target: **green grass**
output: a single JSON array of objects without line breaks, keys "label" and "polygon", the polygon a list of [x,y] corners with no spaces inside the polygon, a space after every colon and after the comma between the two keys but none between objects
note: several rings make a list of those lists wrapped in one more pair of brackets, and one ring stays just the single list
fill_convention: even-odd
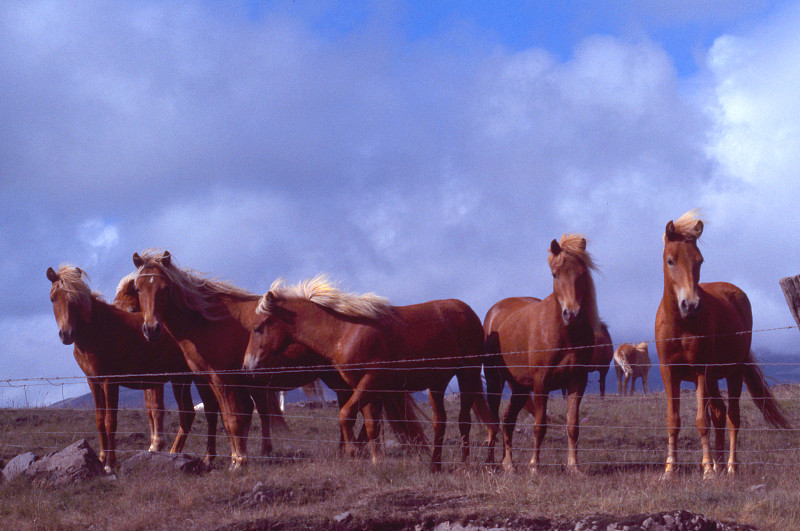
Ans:
[{"label": "green grass", "polygon": [[[533,477],[527,472],[531,440],[531,418],[522,414],[514,440],[516,473],[484,468],[483,427],[473,428],[472,460],[466,470],[460,466],[455,404],[450,403],[444,473],[431,474],[425,458],[402,451],[385,428],[386,457],[375,467],[367,459],[344,460],[337,455],[338,428],[335,408],[312,409],[292,407],[286,412],[291,432],[276,434],[276,454],[268,460],[253,458],[244,472],[227,472],[228,441],[221,432],[217,469],[198,477],[176,474],[119,476],[59,489],[46,489],[21,479],[0,485],[0,519],[8,529],[98,529],[245,528],[281,524],[285,527],[332,527],[335,516],[350,511],[350,519],[339,527],[402,528],[446,519],[498,524],[528,518],[568,518],[594,514],[628,515],[682,509],[720,519],[748,523],[766,529],[792,529],[800,519],[800,432],[770,430],[748,397],[743,400],[743,429],[739,438],[740,474],[735,478],[701,479],[699,441],[694,424],[694,397],[687,392],[683,400],[679,474],[669,482],[659,481],[666,449],[664,394],[632,398],[586,396],[581,407],[580,465],[585,477],[565,475],[566,437],[563,425],[565,401],[554,395],[549,404],[550,425],[541,454],[545,472]],[[6,460],[24,451],[53,452],[85,436],[97,450],[93,412],[38,409],[0,410],[0,459]],[[144,412],[127,410],[120,413],[118,443],[119,459],[147,448],[149,442]],[[800,425],[800,388],[781,389],[781,401],[795,427]],[[205,419],[198,415],[186,451],[200,455],[204,451]],[[260,447],[254,436],[259,430],[256,420],[249,445],[251,452]],[[174,435],[177,428],[177,414],[169,412],[169,431]]]}]

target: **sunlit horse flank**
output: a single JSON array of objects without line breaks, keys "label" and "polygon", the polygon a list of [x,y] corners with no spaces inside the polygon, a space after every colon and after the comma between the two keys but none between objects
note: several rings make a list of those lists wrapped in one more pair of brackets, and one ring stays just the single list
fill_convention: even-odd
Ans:
[{"label": "sunlit horse flank", "polygon": [[[737,472],[736,445],[740,419],[739,401],[744,381],[754,401],[767,421],[778,428],[790,428],[750,350],[753,319],[749,300],[741,289],[727,282],[699,283],[700,268],[704,258],[696,245],[704,226],[696,211],[689,211],[674,221],[668,222],[663,236],[664,249],[663,254],[664,292],[656,315],[655,333],[661,373],[667,396],[668,447],[664,478],[670,478],[677,464],[677,445],[680,426],[680,383],[686,380],[696,385],[697,412],[696,423],[702,445],[702,466],[704,479],[723,470],[724,440],[726,421],[726,407],[719,388],[718,380],[726,378],[728,393],[727,420],[729,449],[726,471],[730,476]],[[709,418],[713,425],[715,438],[713,455],[709,443]]]},{"label": "sunlit horse flank", "polygon": [[180,452],[183,448],[194,417],[194,413],[190,391],[191,379],[179,349],[169,338],[154,344],[147,343],[141,336],[142,316],[125,310],[129,305],[122,294],[118,296],[113,305],[106,303],[98,294],[92,293],[85,279],[87,275],[80,268],[62,264],[57,272],[48,267],[47,277],[51,282],[50,296],[62,343],[69,345],[74,343],[73,354],[78,364],[85,374],[95,402],[95,417],[100,443],[100,458],[108,472],[116,465],[116,436],[119,386],[144,390],[147,413],[151,437],[150,452],[163,450],[164,401],[163,384],[171,380],[179,408],[179,430],[170,452]]},{"label": "sunlit horse flank", "polygon": [[[534,473],[539,472],[539,453],[546,429],[546,410],[549,391],[566,387],[568,391],[567,420],[568,447],[567,470],[578,473],[577,451],[579,408],[587,383],[587,375],[596,345],[607,342],[598,313],[594,284],[590,273],[595,266],[586,249],[585,237],[575,234],[565,234],[560,240],[551,242],[548,261],[553,277],[553,293],[543,300],[530,297],[517,297],[501,300],[489,310],[484,321],[487,361],[484,365],[490,409],[497,416],[504,382],[509,384],[512,394],[502,425],[504,448],[503,466],[507,470],[513,469],[512,438],[518,415],[533,391],[534,417],[534,447],[529,469]],[[488,460],[493,461],[494,441],[490,441]]]},{"label": "sunlit horse flank", "polygon": [[647,342],[642,342],[637,345],[633,345],[628,343],[624,343],[617,348],[613,355],[617,380],[619,394],[624,396],[628,394],[633,395],[635,388],[635,382],[638,377],[641,381],[643,394],[649,393],[648,384],[648,379],[651,363],[649,356],[649,351]]},{"label": "sunlit horse flank", "polygon": [[[209,386],[192,375],[196,387],[201,399],[202,408],[198,409],[197,405],[193,406],[195,413],[202,412],[205,416],[207,424],[207,438],[206,449],[203,461],[206,465],[211,465],[216,456],[216,436],[219,408],[217,401]],[[117,285],[115,298],[112,304],[129,312],[137,312],[141,317],[141,309],[135,287],[136,272],[134,271],[122,278]],[[148,399],[148,393],[159,392],[163,397],[163,388],[145,389],[146,404]],[[182,372],[191,375],[191,371],[183,359]],[[174,338],[168,334],[162,341],[170,341],[174,343]],[[174,348],[180,350],[176,343]],[[184,400],[192,400],[191,396]]]},{"label": "sunlit horse flank", "polygon": [[137,270],[135,285],[144,319],[141,331],[148,340],[157,341],[166,326],[177,341],[188,365],[198,379],[209,386],[217,399],[231,447],[231,469],[237,469],[246,462],[248,436],[254,403],[260,416],[262,432],[262,456],[271,453],[270,424],[283,421],[276,394],[254,385],[240,371],[259,297],[228,283],[204,277],[193,271],[175,266],[168,251],[160,252],[149,250],[141,254],[134,253],[133,262]]},{"label": "sunlit horse flank", "polygon": [[[468,305],[455,299],[433,301],[407,306],[392,306],[383,298],[373,294],[359,295],[342,292],[330,283],[325,276],[319,276],[293,287],[287,287],[277,280],[262,298],[259,308],[262,320],[254,327],[247,355],[248,364],[259,366],[260,360],[281,356],[285,345],[290,341],[302,344],[326,358],[337,368],[341,376],[355,391],[340,411],[339,420],[347,452],[353,454],[353,425],[358,409],[364,414],[366,432],[373,463],[380,458],[378,415],[382,406],[393,403],[392,397],[408,392],[428,389],[434,415],[434,441],[431,470],[440,470],[446,418],[443,394],[454,375],[458,381],[461,403],[458,422],[462,447],[462,461],[466,464],[469,454],[470,412],[474,405],[481,419],[491,424],[480,374],[480,358],[483,352],[483,334],[480,320]],[[420,429],[409,427],[409,435]]]}]

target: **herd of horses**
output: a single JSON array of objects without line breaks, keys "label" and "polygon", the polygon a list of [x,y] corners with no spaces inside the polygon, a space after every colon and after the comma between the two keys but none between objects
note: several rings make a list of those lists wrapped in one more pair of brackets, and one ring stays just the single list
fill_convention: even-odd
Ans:
[{"label": "herd of horses", "polygon": [[[270,427],[283,421],[275,393],[321,381],[338,394],[341,453],[354,456],[364,441],[374,462],[381,458],[380,432],[383,417],[402,440],[427,447],[427,439],[410,393],[427,389],[433,413],[432,471],[441,469],[446,416],[444,396],[450,380],[457,378],[460,402],[458,420],[463,462],[469,459],[472,412],[487,427],[487,462],[493,462],[497,434],[502,432],[504,469],[513,469],[512,439],[518,414],[526,407],[534,416],[532,472],[539,470],[539,454],[547,426],[546,413],[549,392],[560,389],[567,397],[568,471],[578,473],[579,409],[590,371],[601,371],[601,394],[612,355],[622,383],[642,376],[644,392],[649,361],[646,344],[621,346],[614,352],[607,327],[600,319],[592,273],[596,269],[582,235],[567,234],[551,242],[547,260],[553,276],[553,292],[545,298],[511,297],[492,305],[483,322],[465,302],[453,299],[396,307],[379,295],[343,293],[323,275],[290,287],[278,279],[265,295],[256,295],[176,265],[168,251],[147,251],[132,256],[136,270],[121,281],[111,305],[89,289],[84,271],[74,266],[47,269],[52,305],[63,344],[74,344],[74,356],[87,377],[95,402],[102,461],[109,470],[116,466],[115,437],[119,385],[144,389],[153,451],[163,449],[163,384],[170,380],[178,404],[180,428],[170,451],[181,452],[195,415],[189,387],[195,384],[204,402],[208,426],[205,460],[210,463],[216,452],[216,425],[218,412],[230,441],[232,469],[243,465],[247,457],[247,440],[254,409],[261,418],[262,454],[271,453]],[[655,324],[655,341],[667,397],[668,446],[664,478],[675,471],[681,381],[695,383],[704,478],[719,473],[736,474],[736,435],[740,424],[739,401],[744,383],[767,421],[780,428],[790,428],[751,352],[752,314],[747,295],[731,283],[699,283],[702,256],[696,244],[704,225],[692,210],[665,226],[663,258],[664,289]],[[506,384],[512,393],[501,422],[499,405]],[[726,423],[730,442],[727,463],[723,463]],[[364,419],[361,435],[353,433],[359,411]],[[727,406],[718,386],[721,379],[727,380]],[[714,452],[709,441],[710,427],[714,434]]]}]

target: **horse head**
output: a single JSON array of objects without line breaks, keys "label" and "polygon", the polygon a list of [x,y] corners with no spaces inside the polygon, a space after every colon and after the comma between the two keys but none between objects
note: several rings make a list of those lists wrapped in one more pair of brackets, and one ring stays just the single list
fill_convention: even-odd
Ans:
[{"label": "horse head", "polygon": [[703,222],[695,216],[695,211],[689,211],[675,221],[669,221],[666,226],[664,237],[663,268],[664,272],[665,290],[671,292],[677,304],[681,318],[686,319],[696,316],[702,308],[698,286],[700,278],[700,269],[703,262],[703,257],[697,245],[697,241],[703,230]]},{"label": "horse head", "polygon": [[132,313],[137,312],[141,312],[141,309],[135,287],[135,281],[136,273],[131,273],[122,278],[119,283],[116,292],[115,297],[113,301],[113,305]]},{"label": "horse head", "polygon": [[554,239],[551,243],[548,261],[553,277],[553,292],[560,306],[562,322],[568,327],[583,317],[596,318],[596,305],[594,287],[590,271],[595,267],[590,257],[586,251],[586,239],[579,235],[571,234],[564,234],[558,242]]},{"label": "horse head", "polygon": [[158,341],[163,331],[163,314],[170,300],[170,294],[172,283],[166,271],[171,265],[171,257],[168,251],[164,251],[160,257],[149,256],[143,259],[137,252],[133,256],[133,262],[137,270],[134,285],[139,307],[142,312],[144,320],[142,327],[143,334],[147,340],[153,342]]},{"label": "horse head", "polygon": [[91,291],[83,279],[86,274],[78,267],[62,265],[57,272],[51,267],[47,269],[46,276],[51,282],[50,299],[53,306],[54,315],[59,328],[59,336],[63,344],[68,345],[75,341],[77,323],[81,319],[88,321],[91,315]]},{"label": "horse head", "polygon": [[261,298],[256,312],[259,317],[251,332],[242,368],[247,371],[252,372],[269,367],[284,366],[291,362],[294,356],[305,354],[307,350],[294,343],[290,331],[290,324],[294,313],[285,309],[278,304],[278,297],[270,291]]}]

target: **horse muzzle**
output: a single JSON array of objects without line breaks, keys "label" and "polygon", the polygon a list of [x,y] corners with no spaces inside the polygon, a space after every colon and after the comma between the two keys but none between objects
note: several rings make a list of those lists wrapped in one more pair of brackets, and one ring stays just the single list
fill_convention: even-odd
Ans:
[{"label": "horse muzzle", "polygon": [[576,309],[563,308],[561,314],[562,320],[565,326],[569,326],[578,320],[580,313],[580,309],[574,310]]},{"label": "horse muzzle", "polygon": [[60,329],[59,332],[59,337],[61,341],[64,345],[71,345],[74,341],[74,333],[73,329]]},{"label": "horse muzzle", "polygon": [[700,312],[702,308],[702,304],[699,298],[692,300],[684,299],[680,301],[679,306],[679,310],[682,318],[686,319],[690,319],[696,317]]},{"label": "horse muzzle", "polygon": [[151,342],[155,342],[159,340],[161,336],[163,329],[161,323],[156,323],[151,325],[146,323],[143,324],[142,328],[143,334],[146,339]]}]

